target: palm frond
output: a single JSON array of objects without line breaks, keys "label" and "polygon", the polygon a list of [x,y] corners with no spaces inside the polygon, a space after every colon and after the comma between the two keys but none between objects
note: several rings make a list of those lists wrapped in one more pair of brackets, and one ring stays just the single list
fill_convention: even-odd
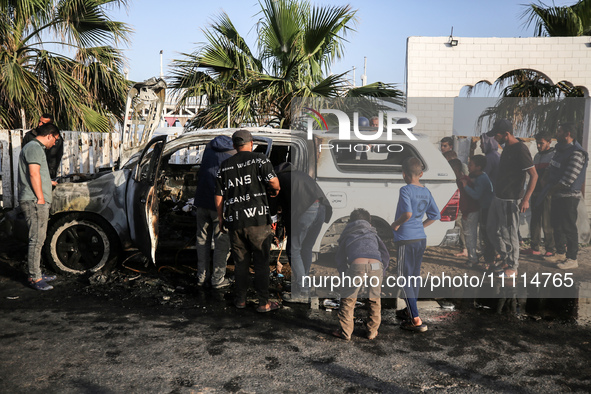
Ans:
[{"label": "palm frond", "polygon": [[[347,94],[348,87],[343,74],[324,76],[331,64],[343,54],[346,35],[353,30],[356,12],[348,6],[312,7],[307,0],[260,0],[259,4],[261,8],[256,26],[258,35],[257,46],[258,53],[253,53],[226,14],[222,14],[205,33],[207,42],[191,54],[183,54],[184,58],[173,61],[173,69],[169,84],[184,103],[193,97],[207,96],[208,107],[189,123],[189,127],[224,127],[227,123],[227,109],[231,111],[230,125],[256,124],[289,127],[291,122],[291,105],[295,97],[340,97]],[[392,86],[378,83],[350,94],[400,98],[402,94]]]},{"label": "palm frond", "polygon": [[533,25],[535,36],[549,36],[553,37],[564,36],[580,36],[591,27],[591,5],[588,4],[590,0],[583,0],[573,6],[549,6],[540,1],[537,3],[529,4],[521,17],[524,21],[524,26],[528,28]]}]

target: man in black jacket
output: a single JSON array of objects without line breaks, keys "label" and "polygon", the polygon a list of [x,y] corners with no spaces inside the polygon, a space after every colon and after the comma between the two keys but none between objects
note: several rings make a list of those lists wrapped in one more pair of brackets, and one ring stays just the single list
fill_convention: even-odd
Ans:
[{"label": "man in black jacket", "polygon": [[[63,140],[64,139],[60,138],[55,141],[55,145],[45,151],[46,156],[50,175],[51,179],[56,178],[63,154]],[[40,127],[45,124],[53,124],[54,119],[52,115],[47,113],[41,115],[39,122],[38,127]],[[23,140],[23,146],[37,137],[37,128],[36,128],[29,131],[24,135]]]},{"label": "man in black jacket", "polygon": [[291,282],[291,293],[283,293],[284,302],[309,303],[309,287],[307,282],[303,283],[303,277],[309,275],[312,259],[312,250],[324,222],[328,223],[332,214],[332,209],[325,195],[316,182],[307,174],[294,168],[290,163],[283,163],[276,168],[276,173],[280,183],[281,189],[278,195],[278,203],[282,209],[285,226],[288,237],[287,254],[290,262],[292,275]]},{"label": "man in black jacket", "polygon": [[584,184],[589,158],[588,154],[577,141],[577,131],[573,123],[562,123],[558,129],[556,151],[545,174],[544,182],[549,188],[548,194],[552,196],[551,209],[551,221],[554,233],[556,248],[556,255],[546,259],[556,264],[559,269],[573,269],[578,267],[577,257],[578,251],[578,229],[576,224],[578,204],[582,196],[582,188]]}]

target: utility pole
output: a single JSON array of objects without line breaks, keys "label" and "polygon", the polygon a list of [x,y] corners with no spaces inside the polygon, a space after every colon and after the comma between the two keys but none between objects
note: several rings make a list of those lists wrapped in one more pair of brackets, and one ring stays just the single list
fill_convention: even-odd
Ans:
[{"label": "utility pole", "polygon": [[367,83],[367,77],[366,73],[367,65],[367,57],[364,57],[364,72],[362,76],[361,77],[361,86],[365,86]]},{"label": "utility pole", "polygon": [[163,50],[160,50],[160,78],[163,78]]}]

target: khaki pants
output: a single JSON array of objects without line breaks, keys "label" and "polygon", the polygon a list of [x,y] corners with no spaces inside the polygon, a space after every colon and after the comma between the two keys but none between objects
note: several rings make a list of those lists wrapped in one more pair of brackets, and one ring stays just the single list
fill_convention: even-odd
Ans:
[{"label": "khaki pants", "polygon": [[[346,277],[351,278],[351,283],[341,289],[341,293],[342,297],[338,316],[343,336],[348,339],[350,338],[354,328],[354,310],[358,295],[366,295],[369,299],[369,314],[367,322],[367,327],[368,335],[376,334],[381,323],[381,286],[383,275],[383,271],[382,264],[377,260],[372,260],[364,259],[373,263],[357,264],[352,264],[346,273]],[[358,287],[359,281],[361,283]]]}]

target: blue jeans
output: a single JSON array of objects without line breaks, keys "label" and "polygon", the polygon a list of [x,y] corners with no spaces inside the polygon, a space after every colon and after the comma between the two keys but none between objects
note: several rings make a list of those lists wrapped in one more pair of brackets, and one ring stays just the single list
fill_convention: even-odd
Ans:
[{"label": "blue jeans", "polygon": [[290,233],[288,237],[287,252],[288,258],[290,262],[292,275],[291,282],[292,297],[296,298],[309,296],[309,284],[303,285],[303,277],[309,275],[310,268],[312,263],[312,249],[320,232],[323,223],[325,218],[325,207],[318,202],[314,202],[291,226]]},{"label": "blue jeans", "polygon": [[426,248],[426,239],[422,239],[411,243],[398,245],[398,251],[397,255],[398,265],[398,276],[405,276],[405,286],[403,286],[403,291],[409,314],[411,318],[415,318],[419,316],[417,305],[417,301],[419,294],[420,286],[420,275],[423,255]]},{"label": "blue jeans", "polygon": [[45,241],[51,203],[39,204],[35,201],[20,201],[20,205],[25,217],[28,228],[29,238],[27,263],[29,276],[32,280],[36,281],[42,279],[41,265],[41,253],[43,245]]}]

